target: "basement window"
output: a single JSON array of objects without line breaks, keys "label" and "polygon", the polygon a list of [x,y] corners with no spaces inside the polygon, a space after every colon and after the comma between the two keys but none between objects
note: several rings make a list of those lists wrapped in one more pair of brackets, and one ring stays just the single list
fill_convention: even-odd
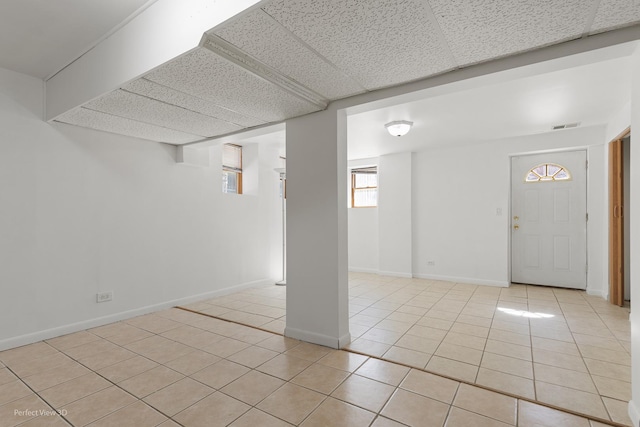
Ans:
[{"label": "basement window", "polygon": [[371,166],[369,167],[356,168],[351,170],[351,207],[355,208],[362,207],[377,207],[378,184],[377,166]]},{"label": "basement window", "polygon": [[568,170],[561,165],[550,163],[539,165],[531,169],[527,174],[525,178],[525,182],[539,182],[562,181],[570,180],[571,176]]},{"label": "basement window", "polygon": [[232,194],[242,194],[242,147],[235,144],[223,144],[222,165],[222,189],[223,193]]}]

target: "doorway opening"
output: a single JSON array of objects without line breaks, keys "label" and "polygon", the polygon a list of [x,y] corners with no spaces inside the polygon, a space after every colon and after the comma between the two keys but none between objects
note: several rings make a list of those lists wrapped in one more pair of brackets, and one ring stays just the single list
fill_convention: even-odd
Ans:
[{"label": "doorway opening", "polygon": [[630,216],[629,207],[630,194],[629,190],[630,170],[629,154],[630,150],[630,127],[609,143],[609,282],[609,302],[622,307],[626,301],[630,301],[629,227],[629,220]]}]

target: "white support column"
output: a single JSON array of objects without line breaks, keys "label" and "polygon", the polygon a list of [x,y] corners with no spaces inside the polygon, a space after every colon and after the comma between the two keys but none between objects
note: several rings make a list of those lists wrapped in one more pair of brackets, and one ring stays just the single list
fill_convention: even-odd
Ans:
[{"label": "white support column", "polygon": [[344,111],[337,111],[331,109],[286,121],[287,185],[287,317],[285,336],[335,348],[341,348],[350,342],[348,323],[347,213],[347,206],[345,194],[347,175],[347,159],[346,115]]},{"label": "white support column", "polygon": [[176,57],[196,48],[205,32],[259,2],[258,0],[158,0],[125,25],[50,79],[46,82],[46,120],[50,120],[69,110],[111,91]]}]

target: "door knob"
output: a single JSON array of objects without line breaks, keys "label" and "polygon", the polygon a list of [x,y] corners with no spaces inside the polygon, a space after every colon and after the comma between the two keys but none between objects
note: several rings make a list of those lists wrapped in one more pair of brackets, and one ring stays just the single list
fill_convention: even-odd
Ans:
[{"label": "door knob", "polygon": [[516,230],[520,229],[519,228],[519,224],[518,226],[517,224],[512,227]]}]

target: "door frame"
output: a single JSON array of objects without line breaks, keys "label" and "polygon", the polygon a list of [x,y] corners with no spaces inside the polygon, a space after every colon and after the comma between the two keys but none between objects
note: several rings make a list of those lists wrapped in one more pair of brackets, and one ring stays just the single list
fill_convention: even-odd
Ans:
[{"label": "door frame", "polygon": [[[512,215],[513,217],[512,206],[513,191],[512,180],[513,173],[512,158],[517,157],[544,154],[550,154],[568,152],[585,151],[588,166],[589,161],[589,151],[587,146],[577,146],[575,147],[568,147],[556,149],[522,152],[509,154],[508,159],[509,164],[508,168],[509,172],[508,179],[509,183],[508,188],[508,216],[506,224],[507,238],[508,277],[509,287],[512,283],[512,230]],[[586,283],[585,292],[589,289],[589,239],[588,224],[588,220],[585,226],[585,253],[587,266],[587,270],[585,274],[585,279]],[[589,168],[587,167],[586,173],[585,192],[585,201],[588,216],[589,208],[589,191],[590,187],[589,174]]]},{"label": "door frame", "polygon": [[[621,205],[618,207],[622,208],[628,201],[624,200],[623,183],[624,179],[622,175],[623,169],[623,163],[621,160],[618,169],[619,175],[614,184],[614,167],[616,166],[611,156],[612,144],[619,143],[622,151],[622,140],[631,135],[631,128],[627,127],[624,131],[608,142],[607,146],[608,160],[608,170],[607,174],[608,180],[607,186],[608,190],[607,210],[608,234],[608,296],[607,300],[612,304],[620,306],[624,306],[624,281],[625,277],[624,268],[624,258],[625,254],[624,245],[624,237],[625,233],[623,216],[618,217],[618,223],[617,227],[614,220],[614,209],[616,205],[616,201],[614,193],[614,188],[619,188],[619,193]],[[620,262],[616,264],[614,258],[614,246],[618,246]],[[614,263],[621,270],[616,273],[614,271]]]}]

